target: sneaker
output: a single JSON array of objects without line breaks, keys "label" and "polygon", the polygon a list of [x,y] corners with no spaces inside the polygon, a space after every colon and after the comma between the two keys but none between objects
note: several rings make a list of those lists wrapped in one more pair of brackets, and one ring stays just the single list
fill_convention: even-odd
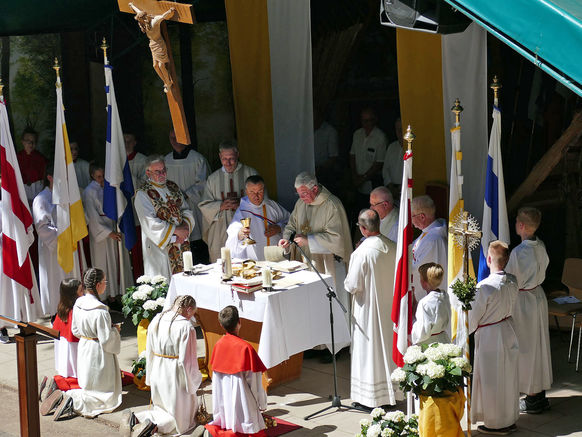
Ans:
[{"label": "sneaker", "polygon": [[374,409],[357,402],[352,402],[351,407],[359,411],[361,411],[369,413]]},{"label": "sneaker", "polygon": [[144,420],[146,421],[140,423],[135,426],[132,433],[132,437],[148,437],[152,435],[157,427],[157,425],[148,419]]},{"label": "sneaker", "polygon": [[131,437],[131,432],[134,426],[137,422],[135,415],[131,410],[132,409],[126,408],[122,413],[120,424],[119,432],[122,437]]},{"label": "sneaker", "polygon": [[479,432],[484,433],[482,434],[497,435],[508,435],[512,432],[511,427],[507,427],[498,429],[489,428],[483,425],[479,425],[477,428]]},{"label": "sneaker", "polygon": [[[540,402],[531,402],[526,399],[528,398],[522,398],[524,399],[520,399],[519,407],[520,409],[520,413],[534,414],[538,414],[542,413],[543,409],[542,403]],[[549,401],[548,403],[548,409],[549,407]]]},{"label": "sneaker", "polygon": [[58,406],[55,412],[53,419],[54,421],[58,421],[62,417],[68,417],[75,414],[73,408],[73,399],[68,394],[64,394],[61,402]]},{"label": "sneaker", "polygon": [[47,392],[45,398],[45,399],[49,397],[52,393],[59,389],[54,377],[52,378],[51,378],[50,382],[47,387]]},{"label": "sneaker", "polygon": [[47,375],[43,376],[43,377],[39,387],[39,392],[38,399],[40,403],[43,400],[42,395],[47,383],[48,379]]},{"label": "sneaker", "polygon": [[41,403],[39,411],[41,415],[46,416],[55,408],[61,403],[63,397],[63,393],[57,389],[45,398],[43,402]]},{"label": "sneaker", "polygon": [[10,343],[10,339],[6,328],[2,328],[1,330],[0,328],[0,343],[6,344]]}]

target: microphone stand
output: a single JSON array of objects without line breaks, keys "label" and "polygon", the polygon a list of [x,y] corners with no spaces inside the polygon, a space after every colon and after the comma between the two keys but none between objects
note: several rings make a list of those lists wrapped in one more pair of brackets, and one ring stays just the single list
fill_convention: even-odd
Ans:
[{"label": "microphone stand", "polygon": [[288,240],[297,247],[312,269],[317,275],[322,283],[324,284],[327,291],[326,295],[329,301],[329,312],[331,336],[333,370],[334,390],[334,394],[329,396],[331,400],[331,405],[308,415],[304,417],[304,420],[308,420],[315,416],[332,408],[337,408],[338,412],[342,407],[346,410],[360,410],[351,406],[343,405],[337,391],[337,368],[335,350],[334,325],[333,308],[332,302],[334,298],[344,313],[347,313],[347,310],[338,298],[332,286],[329,285],[314,266],[311,260],[300,246],[292,239]]}]

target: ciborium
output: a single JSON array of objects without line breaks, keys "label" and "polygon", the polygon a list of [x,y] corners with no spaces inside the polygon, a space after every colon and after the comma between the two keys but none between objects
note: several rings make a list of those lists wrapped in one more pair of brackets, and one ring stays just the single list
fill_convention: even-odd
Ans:
[{"label": "ciborium", "polygon": [[[251,217],[246,217],[248,218],[242,218],[241,221],[242,226],[247,229],[250,229]],[[249,232],[249,236],[244,240],[242,244],[245,245],[251,245],[256,244],[256,241],[251,238]]]}]

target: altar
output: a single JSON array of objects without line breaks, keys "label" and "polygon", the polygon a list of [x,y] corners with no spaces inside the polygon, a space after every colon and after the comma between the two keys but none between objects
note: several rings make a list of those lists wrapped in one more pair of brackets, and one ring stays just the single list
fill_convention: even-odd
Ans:
[{"label": "altar", "polygon": [[[199,321],[203,329],[206,343],[206,353],[208,362],[214,346],[224,332],[218,321],[217,313],[223,308],[229,305],[237,306],[242,323],[240,336],[254,346],[268,370],[263,377],[263,384],[266,389],[300,377],[304,351],[325,343],[331,348],[331,335],[329,323],[329,302],[326,295],[327,291],[315,273],[308,271],[301,271],[289,274],[293,279],[302,283],[272,292],[258,291],[251,294],[239,293],[232,290],[229,284],[222,283],[218,271],[212,270],[206,274],[186,277],[182,272],[172,277],[166,301],[166,310],[178,295],[188,294],[194,297],[198,306]],[[336,344],[336,352],[350,344],[350,334],[343,312],[337,303],[333,300],[334,333]],[[328,283],[333,284],[333,279],[328,275],[322,275]]]}]

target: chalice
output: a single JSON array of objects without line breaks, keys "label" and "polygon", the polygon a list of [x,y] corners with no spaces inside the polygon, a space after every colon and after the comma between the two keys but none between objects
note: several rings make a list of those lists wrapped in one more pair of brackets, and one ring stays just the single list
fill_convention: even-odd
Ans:
[{"label": "chalice", "polygon": [[[251,217],[246,217],[248,218],[243,218],[241,219],[241,223],[244,228],[249,229],[250,227]],[[256,241],[251,238],[250,237],[250,232],[249,235],[242,243],[244,245],[251,245],[256,244]]]}]

